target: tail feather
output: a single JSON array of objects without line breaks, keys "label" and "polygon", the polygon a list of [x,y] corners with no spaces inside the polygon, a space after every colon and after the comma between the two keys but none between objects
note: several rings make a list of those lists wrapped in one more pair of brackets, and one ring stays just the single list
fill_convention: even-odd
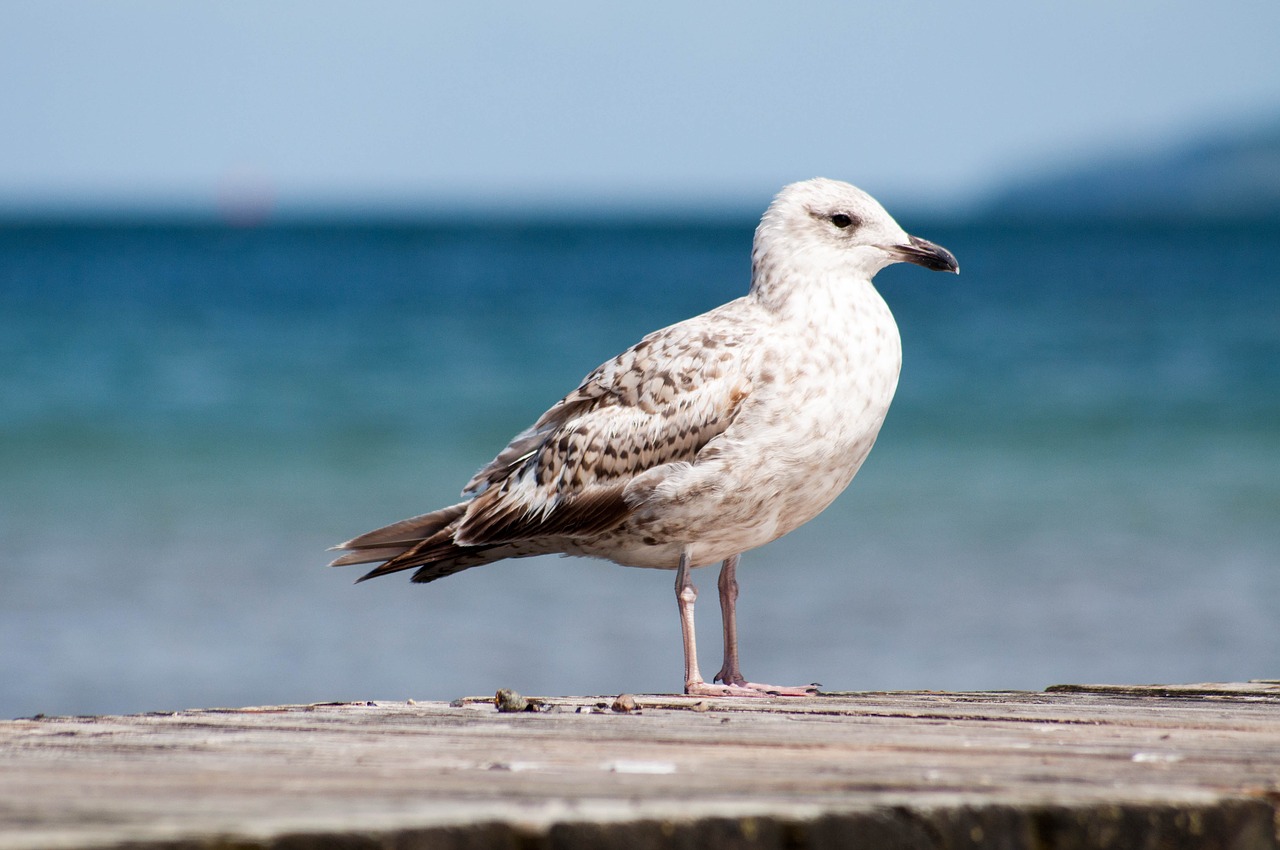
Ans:
[{"label": "tail feather", "polygon": [[335,567],[389,560],[407,551],[407,547],[401,546],[372,549],[359,549],[351,551],[332,560],[329,565]]},{"label": "tail feather", "polygon": [[[433,568],[428,572],[435,572],[437,567],[441,570],[433,577],[439,577],[470,567],[492,562],[507,556],[500,554],[489,554],[491,550],[507,547],[487,546],[461,546],[454,542],[453,535],[456,530],[455,524],[389,558],[382,564],[361,577],[358,582],[400,571],[417,568]],[[415,581],[430,580],[415,578]]]},{"label": "tail feather", "polygon": [[416,569],[412,579],[416,583],[429,582],[475,566],[483,565],[507,558],[523,557],[543,552],[535,547],[510,544],[479,546],[460,546],[446,540],[441,542],[425,541],[421,548],[408,550],[373,569],[358,579],[357,583],[384,575],[409,569]]},{"label": "tail feather", "polygon": [[517,558],[546,553],[531,546],[522,546],[518,544],[499,545],[480,547],[456,547],[455,552],[448,556],[439,557],[420,566],[411,578],[414,583],[427,583],[475,566],[479,566],[508,558]]},{"label": "tail feather", "polygon": [[463,502],[434,512],[403,520],[361,535],[333,548],[347,551],[332,561],[330,566],[344,566],[382,561],[379,565],[361,577],[358,582],[409,569],[417,569],[413,582],[428,582],[468,568],[511,557],[520,557],[541,553],[543,549],[527,544],[495,544],[471,546],[458,545],[454,538],[469,502]]},{"label": "tail feather", "polygon": [[394,548],[407,549],[435,535],[462,516],[467,508],[468,502],[462,502],[440,510],[402,520],[358,536],[333,548],[335,550],[350,550],[384,548]]}]

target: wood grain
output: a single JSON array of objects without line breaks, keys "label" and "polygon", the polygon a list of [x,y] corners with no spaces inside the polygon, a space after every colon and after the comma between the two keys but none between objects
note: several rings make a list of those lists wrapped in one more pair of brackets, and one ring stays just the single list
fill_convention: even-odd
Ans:
[{"label": "wood grain", "polygon": [[202,710],[120,717],[43,717],[0,722],[0,848],[193,847],[587,847],[621,843],[638,847],[1280,847],[1280,683],[1256,682],[1185,686],[1059,686],[1046,693],[845,693],[807,698],[742,700],[635,695],[638,711],[613,711],[614,698],[530,698],[539,710],[499,714],[490,696],[445,703],[381,702]]}]

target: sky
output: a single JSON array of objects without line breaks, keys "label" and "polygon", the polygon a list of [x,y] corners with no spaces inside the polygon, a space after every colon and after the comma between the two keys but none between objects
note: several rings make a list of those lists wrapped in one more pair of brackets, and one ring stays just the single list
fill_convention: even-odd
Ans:
[{"label": "sky", "polygon": [[699,207],[760,202],[786,182],[819,175],[848,180],[901,204],[942,209],[961,206],[1000,186],[1101,155],[1161,150],[1202,134],[1280,117],[1280,2],[1040,2],[780,2],[495,3],[142,0],[5,0],[0,6],[0,210],[90,208],[335,210],[524,207]]}]

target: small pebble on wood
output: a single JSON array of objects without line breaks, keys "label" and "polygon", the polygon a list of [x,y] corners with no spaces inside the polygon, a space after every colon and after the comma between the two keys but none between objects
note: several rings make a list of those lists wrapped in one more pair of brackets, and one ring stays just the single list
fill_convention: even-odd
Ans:
[{"label": "small pebble on wood", "polygon": [[498,711],[502,713],[511,713],[531,711],[539,711],[538,701],[531,701],[512,689],[500,689],[495,694],[494,703]]}]

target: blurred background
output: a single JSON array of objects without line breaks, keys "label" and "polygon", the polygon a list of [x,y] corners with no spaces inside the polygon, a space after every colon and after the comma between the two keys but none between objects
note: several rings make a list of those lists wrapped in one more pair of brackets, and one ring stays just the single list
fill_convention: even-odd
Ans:
[{"label": "blurred background", "polygon": [[[1280,677],[1280,60],[1278,3],[1084,2],[1060,7],[1012,2],[704,6],[567,2],[506,7],[411,3],[77,2],[9,0],[0,14],[0,717],[357,699],[452,698],[508,686],[533,695],[669,691],[680,688],[679,630],[670,574],[573,559],[512,560],[420,587],[400,575],[352,587],[360,568],[326,569],[326,547],[375,526],[450,503],[467,477],[594,366],[648,332],[745,293],[753,224],[781,184],[818,175],[853,181],[875,194],[909,231],[951,248],[963,267],[959,279],[894,266],[877,279],[901,326],[906,357],[898,398],[868,464],[837,504],[805,528],[744,558],[740,608],[744,669],[753,679],[848,689],[1035,689],[1059,682],[1173,682]],[[699,571],[703,667],[719,667],[714,571]]]}]

